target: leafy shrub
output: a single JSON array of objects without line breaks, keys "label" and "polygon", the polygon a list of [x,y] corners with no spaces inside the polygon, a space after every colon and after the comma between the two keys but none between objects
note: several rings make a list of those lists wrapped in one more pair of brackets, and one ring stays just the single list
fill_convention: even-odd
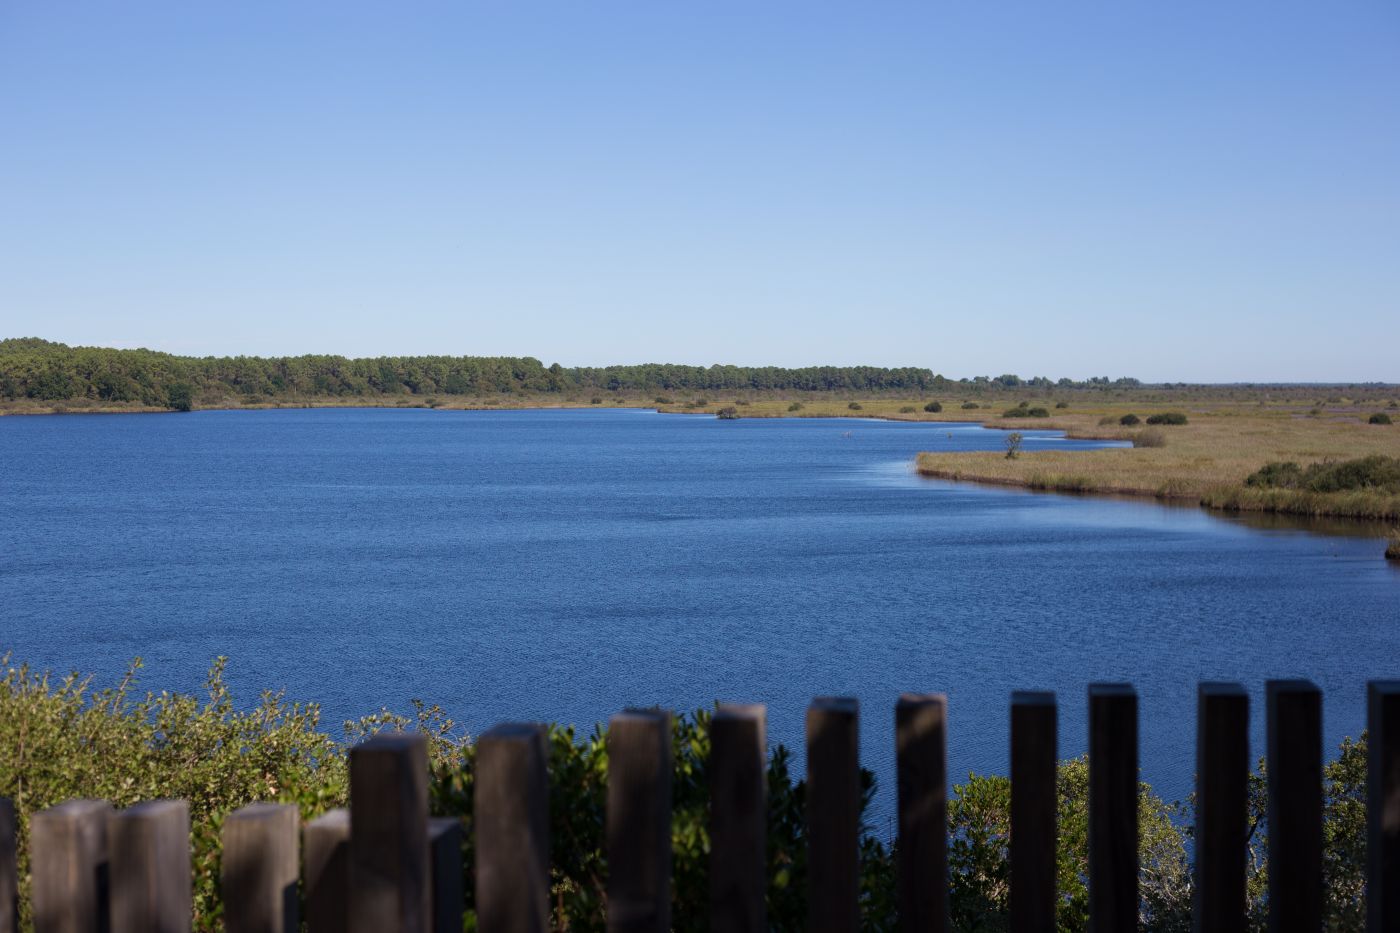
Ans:
[{"label": "leafy shrub", "polygon": [[899,413],[903,413],[905,414],[918,412],[915,406],[903,406],[899,409]]},{"label": "leafy shrub", "polygon": [[862,405],[859,403],[854,401],[849,403],[847,407],[850,410],[862,410]]},{"label": "leafy shrub", "polygon": [[1125,426],[1134,426],[1142,422],[1141,420],[1137,415],[1129,413],[1122,416],[1119,420],[1119,424]]},{"label": "leafy shrub", "polygon": [[1146,423],[1150,425],[1184,425],[1188,423],[1187,416],[1183,413],[1177,412],[1156,413],[1146,418]]},{"label": "leafy shrub", "polygon": [[1028,409],[1023,405],[1019,405],[1003,412],[1002,418],[1023,418],[1028,416]]},{"label": "leafy shrub", "polygon": [[938,413],[942,411],[943,407],[939,401],[930,401],[924,405],[923,410],[929,413]]},{"label": "leafy shrub", "polygon": [[1245,485],[1254,487],[1296,489],[1319,493],[1326,493],[1359,490],[1374,490],[1400,493],[1400,458],[1376,455],[1345,461],[1325,461],[1311,464],[1304,468],[1293,462],[1271,462],[1246,478]]},{"label": "leafy shrub", "polygon": [[706,398],[702,397],[694,400],[694,405],[697,407],[704,407],[708,405],[710,401]]},{"label": "leafy shrub", "polygon": [[746,399],[737,399],[735,404],[739,406],[747,406],[752,405],[750,401]]},{"label": "leafy shrub", "polygon": [[1100,426],[1105,426],[1113,424],[1119,421],[1114,416],[1108,415],[1100,418],[1097,423]]},{"label": "leafy shrub", "polygon": [[1391,416],[1382,412],[1371,414],[1368,424],[1377,425],[1389,425],[1393,424]]},{"label": "leafy shrub", "polygon": [[730,406],[719,409],[716,413],[717,418],[721,420],[736,420],[740,417],[736,407]]},{"label": "leafy shrub", "polygon": [[1038,418],[1044,418],[1049,417],[1049,411],[1042,407],[1030,407],[1027,412],[1027,417]]},{"label": "leafy shrub", "polygon": [[166,406],[171,410],[183,412],[191,411],[193,406],[193,387],[187,383],[173,383],[168,389]]},{"label": "leafy shrub", "polygon": [[974,410],[980,407],[978,403],[968,401],[962,404],[961,407],[964,410]]},{"label": "leafy shrub", "polygon": [[1132,438],[1132,445],[1136,448],[1162,448],[1168,445],[1165,432],[1155,428],[1138,432]]},{"label": "leafy shrub", "polygon": [[792,412],[801,411],[804,407],[802,403],[798,402],[793,402],[788,406],[787,411]]},{"label": "leafy shrub", "polygon": [[1055,409],[1067,409],[1069,406],[1068,402],[1064,401],[1060,401],[1055,404]]},{"label": "leafy shrub", "polygon": [[[462,821],[467,929],[475,929],[472,871],[475,750],[438,708],[415,704],[414,716],[381,713],[346,725],[344,743],[319,731],[318,708],[285,703],[280,694],[265,693],[258,707],[241,713],[224,685],[222,658],[210,671],[206,699],[170,693],[134,698],[136,665],[117,688],[98,692],[76,675],[58,679],[13,666],[0,679],[0,795],[16,800],[20,824],[20,879],[28,888],[27,830],[32,813],[70,798],[104,798],[119,806],[165,797],[185,798],[191,805],[195,890],[195,930],[212,931],[223,928],[218,886],[220,832],[225,814],[252,801],[294,802],[305,820],[348,802],[347,746],[383,729],[415,730],[428,736],[430,813]],[[603,931],[607,780],[606,731],[598,725],[586,734],[553,724],[547,728],[551,855],[551,929]],[[955,929],[1008,929],[1010,782],[1005,776],[974,776],[954,788],[948,807],[950,905]],[[710,712],[703,710],[673,718],[672,929],[686,933],[708,929]],[[1344,740],[1339,755],[1324,771],[1324,877],[1327,929],[1360,929],[1364,924],[1366,743]],[[767,760],[769,929],[794,932],[805,928],[807,880],[806,785],[792,773],[790,751],[778,745]],[[1189,929],[1191,890],[1181,824],[1193,815],[1163,803],[1146,784],[1139,784],[1140,919],[1145,930]],[[1078,758],[1057,766],[1057,919],[1060,930],[1086,928],[1088,759]],[[859,887],[865,930],[895,930],[895,853],[861,821]],[[1261,766],[1248,781],[1250,927],[1262,929],[1264,854],[1267,850],[1266,781]],[[876,790],[874,775],[861,769],[861,810],[865,814]]]},{"label": "leafy shrub", "polygon": [[596,405],[602,404],[603,398],[595,396],[590,399],[591,404]]},{"label": "leafy shrub", "polygon": [[656,396],[654,399],[654,403],[660,405],[669,405],[674,404],[674,399],[666,396]]},{"label": "leafy shrub", "polygon": [[1012,432],[1007,437],[1005,442],[1006,446],[1006,459],[1017,459],[1023,442],[1023,435],[1019,432]]}]

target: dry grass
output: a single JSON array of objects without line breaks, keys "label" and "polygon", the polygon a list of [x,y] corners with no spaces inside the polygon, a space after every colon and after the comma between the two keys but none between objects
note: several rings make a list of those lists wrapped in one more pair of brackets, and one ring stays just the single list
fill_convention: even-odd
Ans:
[{"label": "dry grass", "polygon": [[[1061,450],[1028,452],[1012,462],[994,452],[920,453],[918,469],[927,476],[1028,486],[1032,488],[1084,491],[1192,500],[1216,508],[1389,519],[1400,518],[1400,496],[1366,491],[1328,494],[1243,487],[1244,478],[1270,461],[1295,461],[1302,465],[1323,460],[1345,460],[1376,454],[1400,456],[1400,430],[1368,424],[1353,411],[1335,409],[1317,418],[1286,406],[1261,406],[1233,403],[1191,409],[1189,425],[1163,428],[1166,446],[1084,451]],[[1051,419],[1074,437],[1132,439],[1134,432],[1097,422],[1113,412],[1102,408]],[[1119,411],[1147,411],[1139,402],[1116,405]]]}]

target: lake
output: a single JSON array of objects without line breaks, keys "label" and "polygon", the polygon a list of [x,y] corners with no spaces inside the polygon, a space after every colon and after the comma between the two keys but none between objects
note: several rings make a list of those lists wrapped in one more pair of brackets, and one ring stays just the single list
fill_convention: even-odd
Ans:
[{"label": "lake", "polygon": [[[422,697],[474,732],[506,718],[591,724],[630,704],[693,710],[717,699],[768,703],[771,740],[801,750],[804,709],[814,694],[854,694],[862,703],[862,756],[880,777],[876,822],[892,812],[893,702],[902,690],[948,693],[950,775],[1007,771],[1009,692],[1050,688],[1060,694],[1062,758],[1086,749],[1085,694],[1091,680],[1131,680],[1140,691],[1143,776],[1170,800],[1191,791],[1197,680],[1241,680],[1251,689],[1255,756],[1262,754],[1262,684],[1267,677],[1307,676],[1323,687],[1327,750],[1363,729],[1365,680],[1400,675],[1400,572],[1381,559],[1382,541],[1255,526],[1200,510],[926,480],[911,471],[918,450],[1003,449],[1005,433],[975,426],[845,419],[721,420],[637,410],[461,411],[328,409],[189,413],[185,415],[0,417],[0,651],[37,666],[95,673],[101,684],[114,683],[132,656],[145,658],[144,686],[197,690],[212,657],[227,654],[236,695],[250,705],[264,687],[323,704],[328,725]],[[1105,446],[1027,431],[1024,449]]]}]

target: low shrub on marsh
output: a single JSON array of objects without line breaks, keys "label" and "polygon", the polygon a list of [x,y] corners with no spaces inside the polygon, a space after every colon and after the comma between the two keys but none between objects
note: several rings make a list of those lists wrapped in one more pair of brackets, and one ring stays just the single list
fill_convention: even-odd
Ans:
[{"label": "low shrub on marsh", "polygon": [[1042,418],[1049,417],[1048,410],[1042,407],[1028,407],[1021,405],[1003,412],[1003,418]]},{"label": "low shrub on marsh", "polygon": [[939,401],[930,401],[924,405],[924,411],[930,413],[938,413],[942,411],[943,407]]},{"label": "low shrub on marsh", "polygon": [[899,409],[899,413],[907,414],[910,413],[916,413],[917,411],[916,407],[907,405],[903,406]]},{"label": "low shrub on marsh", "polygon": [[1133,447],[1138,448],[1162,448],[1168,445],[1165,432],[1158,429],[1148,429],[1137,433],[1131,438]]},{"label": "low shrub on marsh", "polygon": [[1184,413],[1176,412],[1166,412],[1151,415],[1146,420],[1147,424],[1152,425],[1184,425],[1188,423],[1188,418]]},{"label": "low shrub on marsh", "polygon": [[1100,418],[1097,423],[1100,426],[1112,425],[1118,421],[1118,419],[1111,415],[1107,415]]},{"label": "low shrub on marsh", "polygon": [[719,409],[716,413],[716,417],[720,420],[736,420],[740,417],[737,408],[730,406]]},{"label": "low shrub on marsh", "polygon": [[1371,415],[1367,422],[1372,425],[1391,425],[1393,422],[1391,416],[1385,413],[1380,412]]},{"label": "low shrub on marsh", "polygon": [[794,412],[803,410],[804,407],[802,403],[798,402],[792,402],[787,409],[788,412]]},{"label": "low shrub on marsh", "polygon": [[1060,401],[1055,404],[1055,409],[1067,409],[1069,406],[1068,402]]},{"label": "low shrub on marsh", "polygon": [[602,404],[603,400],[601,397],[596,396],[591,398],[590,404],[594,405],[598,405]]},{"label": "low shrub on marsh", "polygon": [[978,403],[972,402],[966,402],[961,405],[962,410],[972,410],[977,409],[980,407]]},{"label": "low shrub on marsh", "polygon": [[660,405],[669,405],[674,404],[674,399],[666,396],[656,396],[654,399],[654,403]]},{"label": "low shrub on marsh", "polygon": [[1119,418],[1119,424],[1123,426],[1134,426],[1141,423],[1141,419],[1137,415],[1129,413],[1131,414],[1126,414]]},{"label": "low shrub on marsh", "polygon": [[1245,486],[1265,488],[1294,489],[1320,493],[1370,490],[1400,494],[1400,458],[1378,455],[1366,457],[1344,461],[1326,461],[1310,464],[1305,468],[1294,462],[1271,462],[1246,478]]},{"label": "low shrub on marsh", "polygon": [[847,409],[857,411],[862,410],[863,406],[859,403],[853,401],[848,404]]}]

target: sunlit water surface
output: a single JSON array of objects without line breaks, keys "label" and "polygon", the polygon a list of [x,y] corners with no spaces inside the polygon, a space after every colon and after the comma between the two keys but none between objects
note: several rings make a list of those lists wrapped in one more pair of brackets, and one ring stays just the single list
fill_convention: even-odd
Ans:
[{"label": "sunlit water surface", "polygon": [[[1002,450],[1005,434],[973,426],[816,419],[723,421],[640,411],[446,412],[372,409],[194,413],[187,415],[0,418],[0,650],[38,666],[91,672],[108,684],[139,654],[147,687],[197,689],[213,657],[230,656],[229,678],[244,702],[266,687],[322,702],[328,723],[425,698],[474,732],[506,718],[593,723],[630,704],[695,709],[719,699],[768,703],[771,739],[801,751],[804,707],[814,694],[855,694],[862,703],[862,756],[881,778],[875,822],[889,820],[894,700],[902,690],[949,694],[951,775],[1007,770],[1008,696],[1013,689],[1053,689],[1061,699],[1061,756],[1085,751],[1085,689],[1092,680],[1130,680],[1140,689],[1143,775],[1171,800],[1191,790],[1196,681],[1242,680],[1253,694],[1254,754],[1262,753],[1261,694],[1266,677],[1309,676],[1324,689],[1327,747],[1363,729],[1365,680],[1400,675],[1400,576],[1375,539],[1256,528],[1198,510],[924,480],[911,471],[918,450]],[[1103,446],[1027,431],[1025,449]]]}]

